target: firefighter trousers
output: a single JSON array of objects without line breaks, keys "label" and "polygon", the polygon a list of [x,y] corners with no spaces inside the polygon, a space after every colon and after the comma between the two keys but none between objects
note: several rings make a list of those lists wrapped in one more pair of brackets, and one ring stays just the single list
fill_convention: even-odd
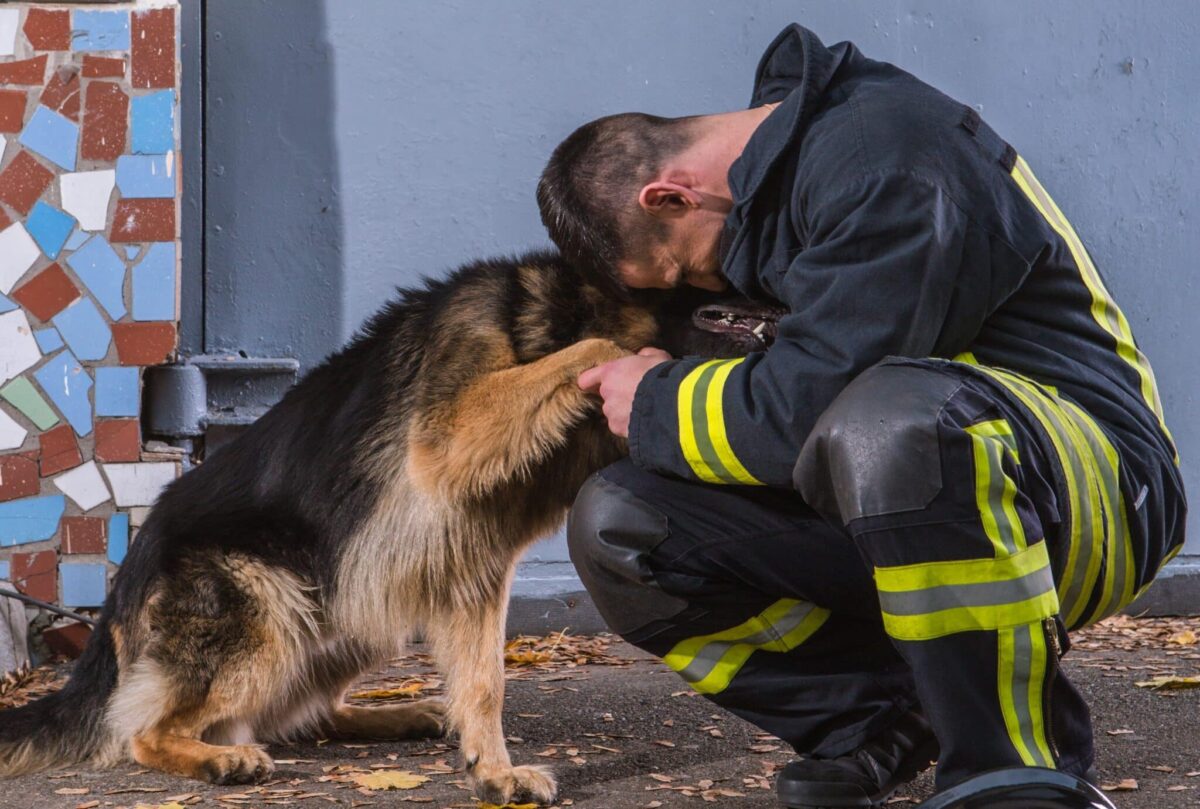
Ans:
[{"label": "firefighter trousers", "polygon": [[909,710],[922,710],[940,740],[939,789],[998,766],[1045,766],[1083,775],[1094,760],[1087,704],[1059,668],[1070,630],[1101,619],[1125,606],[1146,576],[1132,550],[1118,478],[1118,460],[1103,429],[1080,408],[1019,375],[955,361],[891,359],[870,369],[852,383],[817,422],[794,470],[796,491],[697,483],[657,476],[623,460],[593,476],[579,493],[567,527],[571,554],[582,580],[612,631],[662,659],[701,695],[791,744],[800,753],[830,758],[855,750]]}]

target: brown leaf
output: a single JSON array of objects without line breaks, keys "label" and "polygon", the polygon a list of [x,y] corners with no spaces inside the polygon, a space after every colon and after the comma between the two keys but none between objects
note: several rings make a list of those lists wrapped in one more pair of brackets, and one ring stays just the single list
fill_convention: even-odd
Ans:
[{"label": "brown leaf", "polygon": [[1139,785],[1136,779],[1129,778],[1123,779],[1119,782],[1114,784],[1102,784],[1101,789],[1106,792],[1135,791],[1139,789]]},{"label": "brown leaf", "polygon": [[654,740],[654,744],[668,748],[672,748],[676,747],[675,743],[667,740]]},{"label": "brown leaf", "polygon": [[74,788],[64,787],[54,790],[54,793],[58,795],[73,795],[75,796],[88,794],[90,790],[87,788]]},{"label": "brown leaf", "polygon": [[1176,690],[1200,688],[1200,676],[1181,677],[1173,676],[1159,676],[1146,681],[1139,681],[1134,684],[1140,688],[1150,688],[1156,690]]}]

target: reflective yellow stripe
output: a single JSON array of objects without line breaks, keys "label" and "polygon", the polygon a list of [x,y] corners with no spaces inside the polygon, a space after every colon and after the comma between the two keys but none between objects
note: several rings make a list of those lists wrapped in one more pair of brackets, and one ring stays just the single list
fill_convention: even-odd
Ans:
[{"label": "reflective yellow stripe", "polygon": [[764,485],[746,470],[734,453],[726,432],[723,411],[723,390],[728,376],[735,367],[743,362],[744,357],[725,362],[717,370],[708,389],[707,403],[708,422],[711,442],[725,468],[737,483],[753,485]]},{"label": "reflective yellow stripe", "polygon": [[955,608],[919,615],[898,616],[883,612],[884,627],[888,635],[896,640],[911,641],[928,640],[968,631],[994,630],[1042,620],[1058,613],[1059,608],[1057,596],[1049,578],[1045,590],[1040,594],[1016,603]]},{"label": "reflective yellow stripe", "polygon": [[1025,765],[1055,768],[1055,763],[1047,739],[1043,710],[1045,681],[1048,661],[1046,642],[1041,623],[1032,623],[1023,626],[1001,629],[998,633],[998,693],[1001,710],[1010,741]]},{"label": "reflective yellow stripe", "polygon": [[755,651],[788,652],[798,647],[816,632],[830,616],[829,610],[795,599],[781,599],[756,616],[730,629],[717,633],[689,638],[677,643],[663,659],[666,666],[681,674],[698,693],[712,694],[724,691]]},{"label": "reflective yellow stripe", "polygon": [[1002,418],[969,426],[965,429],[972,439],[976,481],[976,500],[985,533],[993,545],[996,557],[1007,556],[1024,549],[1027,545],[1024,530],[1015,507],[1016,484],[1003,468],[1003,458],[1006,450],[1018,464],[1019,457],[1010,425]]},{"label": "reflective yellow stripe", "polygon": [[[1114,339],[1117,353],[1139,376],[1142,397],[1157,419],[1164,434],[1174,447],[1173,438],[1164,421],[1160,397],[1152,369],[1146,357],[1137,347],[1127,320],[1106,289],[1090,257],[1072,226],[1035,176],[1024,159],[1018,155],[1011,174],[1017,184],[1050,225],[1067,244],[1082,278],[1092,297],[1091,313],[1098,325]],[[1174,460],[1178,466],[1179,460],[1177,452]]]},{"label": "reflective yellow stripe", "polygon": [[720,483],[720,479],[710,467],[702,456],[696,438],[696,427],[693,416],[693,404],[697,382],[706,369],[717,364],[720,360],[712,360],[697,367],[683,378],[678,391],[678,416],[682,454],[694,473],[703,481],[711,483]]},{"label": "reflective yellow stripe", "polygon": [[1094,470],[1086,461],[1086,442],[1072,432],[1073,424],[1050,397],[1031,382],[1013,373],[983,366],[977,366],[1015,395],[1046,431],[1059,458],[1068,490],[1068,508],[1070,516],[1068,557],[1059,586],[1059,597],[1068,627],[1075,627],[1092,594],[1105,553],[1104,547],[1106,538],[1098,499],[1094,500],[1096,489]]},{"label": "reflective yellow stripe", "polygon": [[1021,578],[1032,572],[1049,566],[1048,553],[1044,542],[1037,542],[1015,555],[994,559],[982,559],[941,561],[900,566],[877,567],[874,572],[877,590],[888,592],[901,592],[950,585],[975,584],[1010,580]]},{"label": "reflective yellow stripe", "polygon": [[1118,453],[1094,419],[1081,408],[1072,402],[1064,401],[1065,406],[1075,418],[1087,440],[1097,469],[1097,476],[1108,525],[1107,567],[1104,591],[1095,610],[1085,623],[1093,623],[1113,614],[1133,601],[1135,573],[1131,534],[1125,500],[1120,487],[1120,462]]},{"label": "reflective yellow stripe", "polygon": [[678,391],[677,407],[682,455],[699,480],[712,483],[764,485],[747,471],[733,451],[726,432],[723,410],[723,389],[730,373],[744,358],[731,360],[711,360],[696,367],[683,378]]},{"label": "reflective yellow stripe", "polygon": [[1058,613],[1058,602],[1045,542],[1038,542],[1015,554],[999,558],[933,562],[891,567],[876,567],[875,574],[885,629],[896,640],[925,640],[965,631],[998,629],[1040,620]]}]

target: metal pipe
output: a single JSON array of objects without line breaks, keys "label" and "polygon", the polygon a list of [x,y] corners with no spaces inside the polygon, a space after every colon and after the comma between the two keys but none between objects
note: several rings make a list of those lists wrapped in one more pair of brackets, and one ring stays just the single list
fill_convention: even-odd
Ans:
[{"label": "metal pipe", "polygon": [[18,600],[47,610],[72,619],[92,627],[97,626],[94,620],[82,615],[48,603],[32,597],[4,588],[0,588],[0,596],[4,596]]}]

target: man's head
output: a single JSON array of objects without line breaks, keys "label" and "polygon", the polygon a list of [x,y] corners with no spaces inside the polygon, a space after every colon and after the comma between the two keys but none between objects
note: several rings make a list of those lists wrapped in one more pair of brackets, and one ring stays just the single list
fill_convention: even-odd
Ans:
[{"label": "man's head", "polygon": [[726,285],[719,273],[718,243],[724,220],[731,204],[724,182],[729,163],[712,165],[711,152],[704,147],[712,116],[668,119],[636,112],[604,117],[580,127],[556,148],[538,184],[538,200],[544,225],[568,260],[632,288],[673,287],[684,283],[717,291]]}]

